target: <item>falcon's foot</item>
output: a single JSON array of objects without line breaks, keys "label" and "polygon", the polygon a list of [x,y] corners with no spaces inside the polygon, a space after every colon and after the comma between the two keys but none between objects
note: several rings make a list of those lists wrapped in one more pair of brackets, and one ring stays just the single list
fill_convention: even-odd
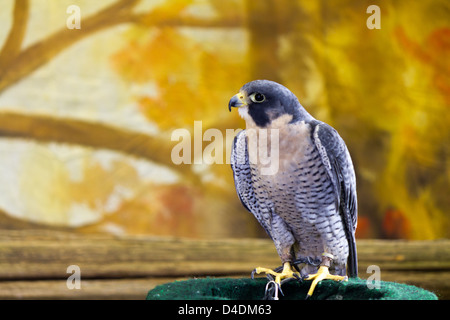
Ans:
[{"label": "falcon's foot", "polygon": [[328,279],[338,281],[348,281],[348,277],[347,276],[343,276],[333,275],[329,273],[329,269],[330,263],[333,258],[332,254],[328,254],[324,253],[322,262],[316,274],[309,275],[305,280],[313,280],[313,281],[308,292],[306,299],[307,299],[312,296],[312,295],[317,284],[321,281],[325,279]]},{"label": "falcon's foot", "polygon": [[274,299],[278,301],[278,289],[282,294],[281,286],[281,282],[283,279],[294,278],[300,280],[301,278],[299,272],[294,271],[293,272],[292,267],[290,262],[285,262],[283,266],[283,270],[281,272],[277,272],[271,269],[259,267],[255,268],[252,272],[252,277],[253,279],[255,272],[256,274],[265,273],[266,275],[270,275],[274,277],[274,280],[268,283],[274,283],[276,287],[275,290],[275,294]]}]

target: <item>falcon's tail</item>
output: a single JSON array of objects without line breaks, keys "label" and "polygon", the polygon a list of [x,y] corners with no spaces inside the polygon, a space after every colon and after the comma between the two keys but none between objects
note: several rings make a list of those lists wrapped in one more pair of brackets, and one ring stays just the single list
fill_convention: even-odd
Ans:
[{"label": "falcon's tail", "polygon": [[348,241],[349,245],[349,255],[347,261],[347,275],[351,278],[356,278],[358,275],[358,265],[357,256],[356,243],[354,237]]}]

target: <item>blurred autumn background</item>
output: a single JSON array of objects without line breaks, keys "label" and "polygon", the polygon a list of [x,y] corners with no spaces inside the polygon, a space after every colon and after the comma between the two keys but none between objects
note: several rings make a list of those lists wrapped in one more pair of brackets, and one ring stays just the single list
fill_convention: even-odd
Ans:
[{"label": "blurred autumn background", "polygon": [[[244,128],[243,119],[227,110],[228,99],[246,82],[259,78],[275,80],[289,87],[313,115],[335,127],[347,143],[356,167],[359,202],[358,238],[436,239],[450,237],[450,2],[446,0],[420,1],[399,0],[395,1],[217,0],[120,0],[100,1],[78,0],[5,0],[0,6],[0,229],[33,228],[68,229],[86,233],[165,235],[201,238],[228,237],[263,237],[264,231],[241,205],[235,193],[231,170],[228,164],[175,165],[171,159],[171,150],[179,142],[170,140],[173,129],[184,128],[193,131],[194,121],[202,121],[203,132],[210,128],[222,130]],[[374,4],[381,8],[381,29],[368,29],[366,8]],[[71,4],[80,8],[80,29],[68,29],[73,13],[66,11]],[[213,142],[203,140],[203,149]]]}]

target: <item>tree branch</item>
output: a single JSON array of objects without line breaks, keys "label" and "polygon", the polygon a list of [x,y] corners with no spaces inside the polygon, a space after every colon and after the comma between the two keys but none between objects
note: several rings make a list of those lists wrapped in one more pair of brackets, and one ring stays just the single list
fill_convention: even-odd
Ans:
[{"label": "tree branch", "polygon": [[223,17],[219,19],[211,19],[205,20],[205,19],[188,16],[184,16],[166,17],[162,18],[158,15],[153,13],[146,13],[142,14],[135,14],[131,21],[137,24],[149,27],[153,26],[164,27],[182,27],[205,28],[238,28],[244,26],[244,22],[240,16]]},{"label": "tree branch", "polygon": [[0,92],[28,75],[49,61],[67,47],[97,31],[119,24],[132,21],[133,17],[132,9],[139,0],[121,0],[93,15],[87,18],[82,20],[82,28],[79,30],[70,30],[65,27],[41,41],[30,46],[18,54],[12,59],[10,59],[8,65],[3,68],[0,72]]},{"label": "tree branch", "polygon": [[7,38],[0,52],[0,69],[4,68],[8,65],[9,61],[15,57],[20,51],[21,47],[25,34],[27,26],[27,22],[29,11],[29,0],[16,0],[14,5],[13,18],[13,23]]},{"label": "tree branch", "polygon": [[[133,14],[133,8],[139,0],[120,0],[95,14],[82,20],[82,30],[70,30],[65,27],[39,42],[32,45],[20,52],[21,45],[26,25],[26,19],[28,15],[28,0],[16,0],[14,25],[9,37],[4,46],[2,53],[16,51],[15,55],[9,55],[8,64],[0,69],[0,92],[19,81],[49,61],[66,48],[93,33],[121,23],[134,23],[146,26],[195,27],[240,27],[243,23],[239,17],[229,17],[216,20],[207,20],[173,14],[164,15],[161,9],[142,14]],[[56,142],[81,145],[97,148],[105,148],[144,158],[157,163],[170,167],[191,181],[198,181],[199,177],[193,173],[189,165],[175,165],[170,161],[171,151],[169,140],[127,131],[97,123],[90,123],[77,120],[59,119],[47,116],[31,115],[25,115],[12,112],[0,113],[0,136],[29,139],[45,142]],[[25,4],[27,8],[19,11],[20,4]],[[18,36],[16,40],[8,40],[14,36]],[[19,24],[22,29],[20,33]]]},{"label": "tree branch", "polygon": [[167,139],[126,130],[99,123],[92,123],[80,120],[53,117],[42,115],[27,115],[11,112],[0,112],[0,136],[12,138],[33,139],[34,141],[63,143],[79,145],[100,149],[107,149],[139,157],[166,166],[183,175],[183,177],[194,182],[198,182],[199,177],[193,173],[189,165],[175,165],[171,160],[172,143],[169,138]]},{"label": "tree branch", "polygon": [[[83,19],[81,29],[74,30],[70,30],[65,27],[41,41],[30,46],[21,52],[10,58],[7,65],[0,69],[0,93],[10,86],[16,83],[40,67],[48,62],[63,50],[80,40],[98,31],[123,23],[136,23],[148,26],[154,26],[219,27],[237,27],[241,25],[239,18],[230,18],[213,21],[204,20],[190,17],[175,17],[172,13],[169,18],[161,14],[161,10],[144,14],[137,14],[133,13],[133,9],[139,0],[121,0],[91,16]],[[20,2],[27,0],[16,0]],[[13,47],[17,47],[16,43]]]}]

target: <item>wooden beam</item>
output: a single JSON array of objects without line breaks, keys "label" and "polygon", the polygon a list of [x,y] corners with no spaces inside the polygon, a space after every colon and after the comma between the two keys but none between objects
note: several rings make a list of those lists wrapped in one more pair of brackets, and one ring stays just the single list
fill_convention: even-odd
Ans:
[{"label": "wooden beam", "polygon": [[[201,240],[136,236],[124,236],[120,237],[102,234],[81,234],[48,230],[3,230],[0,234],[0,299],[27,298],[45,298],[80,299],[137,298],[158,284],[183,278],[213,276],[248,277],[255,266],[276,267],[281,264],[272,242],[267,239],[231,239]],[[380,266],[382,281],[396,281],[416,285],[437,292],[440,297],[450,299],[450,240],[419,241],[357,240],[359,256],[359,276],[363,279],[368,278],[367,267],[371,265]],[[66,272],[69,265],[77,265],[81,268],[82,290],[69,290],[66,286],[66,279],[71,275]]]},{"label": "wooden beam", "polygon": [[65,281],[59,280],[18,281],[4,281],[0,282],[0,300],[25,299],[46,299],[59,300],[80,299],[129,300],[144,300],[149,290],[153,288],[157,285],[174,281],[174,278],[145,278],[141,279],[105,279],[95,280],[91,279],[83,280],[80,289],[68,289]]}]

